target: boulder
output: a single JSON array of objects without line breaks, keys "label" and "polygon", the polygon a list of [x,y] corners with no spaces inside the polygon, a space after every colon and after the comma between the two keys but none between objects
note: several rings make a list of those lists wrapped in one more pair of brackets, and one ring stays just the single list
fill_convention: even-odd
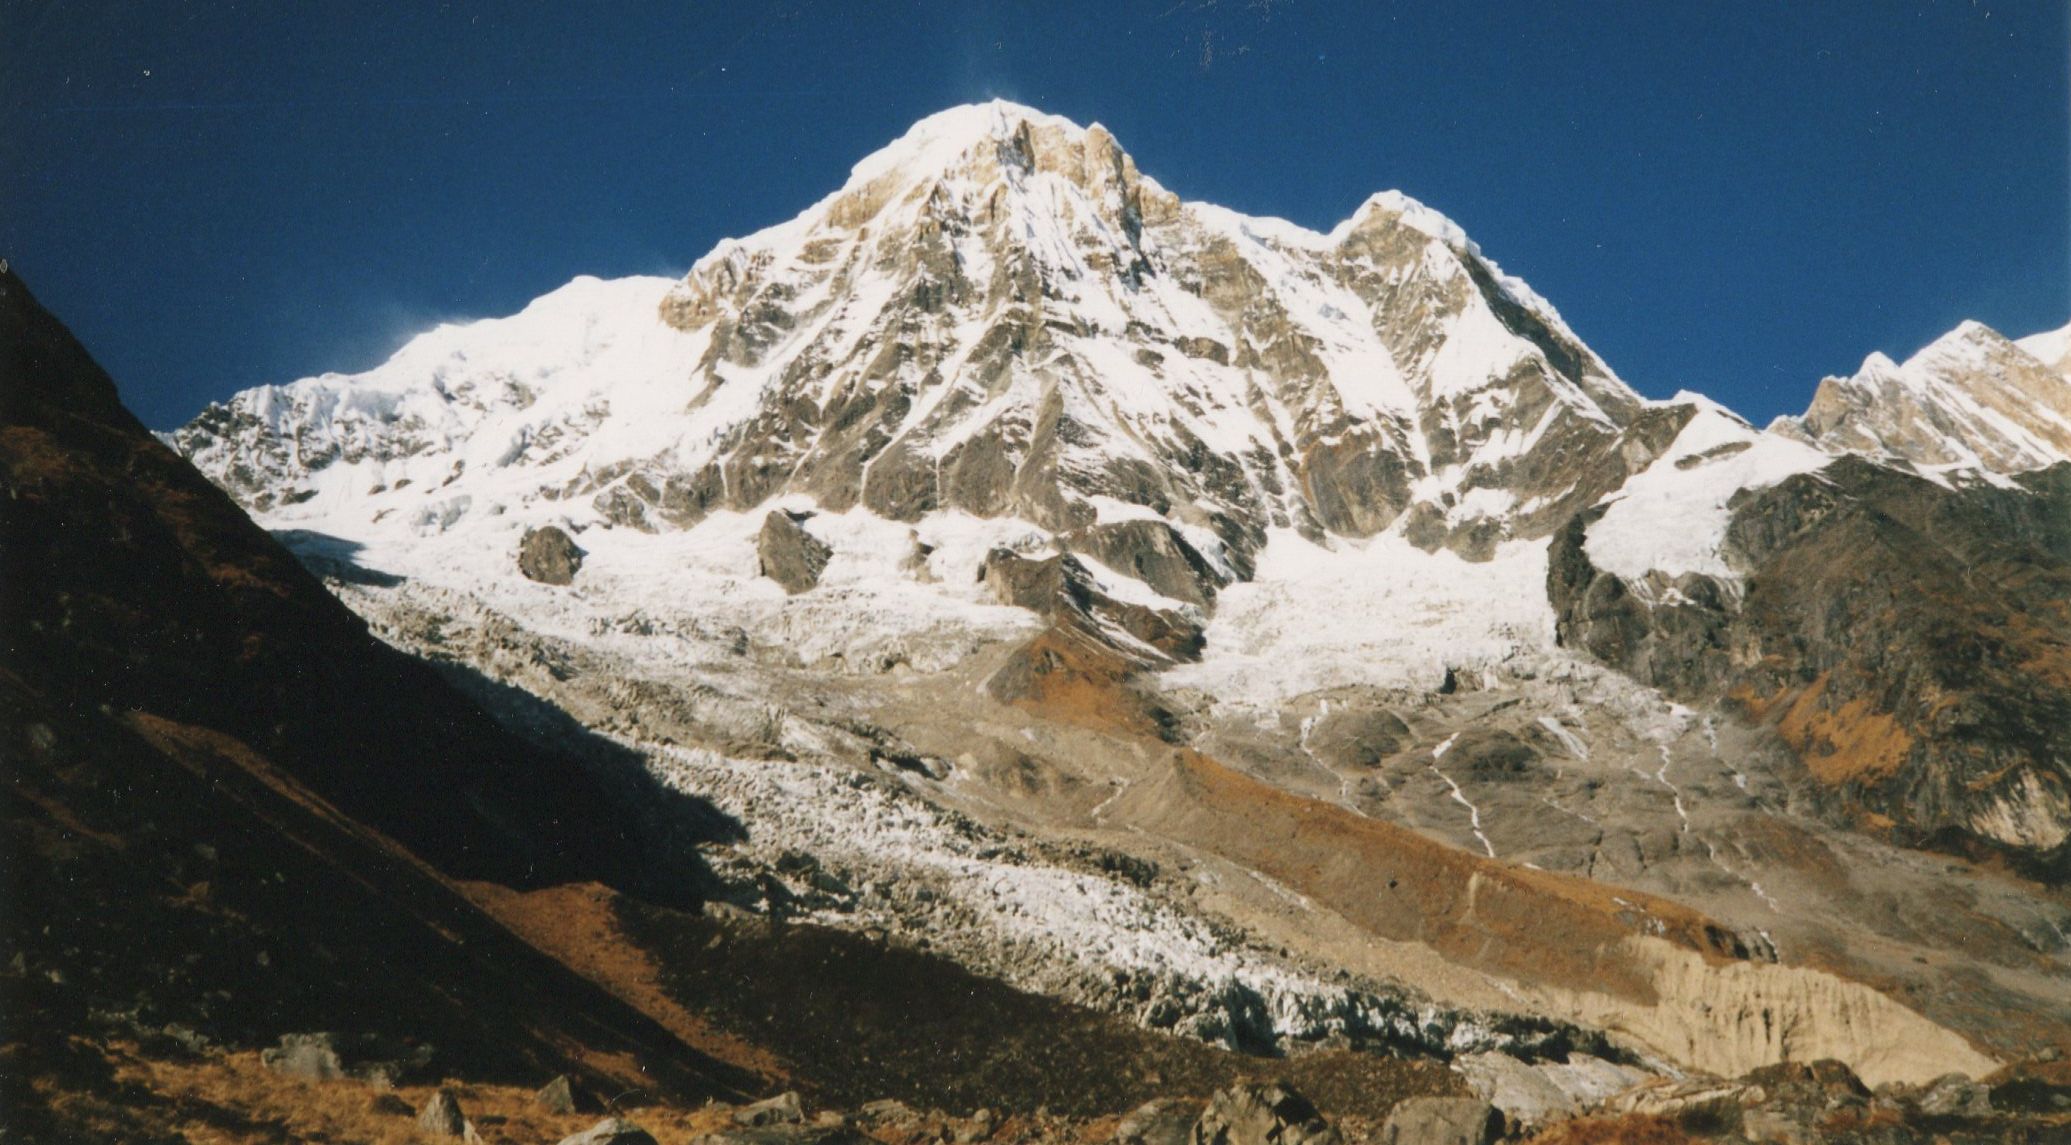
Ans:
[{"label": "boulder", "polygon": [[804,1120],[803,1107],[798,1093],[792,1091],[742,1107],[734,1112],[733,1119],[736,1124],[749,1127],[761,1127],[782,1124],[798,1124]]},{"label": "boulder", "polygon": [[1953,1073],[1936,1079],[1920,1092],[1916,1102],[1921,1113],[1930,1116],[1982,1117],[1993,1113],[1990,1089],[1964,1075]]},{"label": "boulder", "polygon": [[632,1122],[616,1117],[610,1117],[596,1124],[588,1130],[562,1139],[559,1145],[658,1145],[655,1138]]},{"label": "boulder", "polygon": [[1191,1133],[1201,1111],[1200,1102],[1171,1098],[1159,1098],[1140,1106],[1122,1119],[1112,1138],[1113,1145],[1189,1145]]},{"label": "boulder", "polygon": [[1283,1083],[1264,1084],[1240,1084],[1216,1094],[1193,1127],[1189,1145],[1340,1145],[1341,1137],[1308,1100]]},{"label": "boulder", "polygon": [[1067,547],[1084,553],[1118,573],[1138,579],[1163,596],[1194,605],[1208,606],[1227,581],[1173,526],[1163,520],[1139,519],[1090,526],[1071,533],[1066,540]]},{"label": "boulder", "polygon": [[557,1114],[572,1114],[596,1109],[599,1105],[565,1073],[557,1076],[535,1094],[534,1100],[540,1107]]},{"label": "boulder", "polygon": [[1566,1063],[1548,1062],[1527,1063],[1500,1051],[1457,1056],[1453,1067],[1479,1096],[1525,1127],[1542,1126],[1577,1115],[1607,1098],[1651,1079],[1646,1072],[1579,1052],[1571,1052]]},{"label": "boulder", "polygon": [[279,1046],[261,1051],[261,1061],[267,1068],[283,1074],[308,1080],[336,1080],[346,1076],[344,1065],[335,1043],[335,1036],[327,1033],[282,1034]]},{"label": "boulder", "polygon": [[467,1132],[467,1122],[452,1091],[442,1087],[435,1091],[417,1117],[417,1125],[422,1132],[435,1137],[464,1137]]},{"label": "boulder", "polygon": [[1612,1097],[1603,1107],[1612,1112],[1730,1123],[1746,1107],[1766,1100],[1766,1092],[1759,1086],[1699,1076],[1680,1080],[1662,1079],[1642,1084]]},{"label": "boulder", "polygon": [[805,530],[801,522],[809,515],[797,515],[781,510],[768,513],[757,539],[759,573],[774,580],[792,596],[807,591],[816,585],[832,554],[829,546]]},{"label": "boulder", "polygon": [[282,1034],[279,1046],[262,1051],[261,1060],[266,1067],[289,1076],[318,1081],[349,1078],[387,1089],[429,1066],[434,1051],[428,1044],[412,1046],[377,1036],[355,1036],[325,1032]]},{"label": "boulder", "polygon": [[581,566],[586,553],[578,547],[566,532],[554,525],[527,530],[521,539],[517,561],[521,574],[532,581],[557,586],[570,584]]},{"label": "boulder", "polygon": [[1417,1097],[1404,1100],[1393,1109],[1384,1125],[1380,1140],[1383,1145],[1492,1145],[1503,1138],[1507,1131],[1506,1118],[1493,1105],[1477,1098],[1453,1097]]}]

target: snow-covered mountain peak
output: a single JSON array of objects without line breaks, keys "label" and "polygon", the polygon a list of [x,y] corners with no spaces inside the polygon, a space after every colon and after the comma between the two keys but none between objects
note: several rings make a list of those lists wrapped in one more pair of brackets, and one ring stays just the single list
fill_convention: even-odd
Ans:
[{"label": "snow-covered mountain peak", "polygon": [[856,163],[844,190],[859,188],[888,174],[903,173],[917,178],[946,170],[982,145],[1008,149],[1010,160],[1030,158],[1017,147],[1025,132],[1039,131],[1071,144],[1081,143],[1090,131],[1107,134],[1097,123],[1089,129],[1065,118],[1009,101],[999,99],[949,108],[920,119],[899,138]]},{"label": "snow-covered mountain peak", "polygon": [[1470,242],[1464,230],[1451,219],[1401,191],[1392,189],[1373,194],[1330,234],[1333,242],[1341,242],[1355,230],[1374,223],[1397,224],[1409,227],[1441,242],[1453,249],[1479,254],[1479,248]]},{"label": "snow-covered mountain peak", "polygon": [[2071,323],[2063,327],[2029,336],[2016,341],[2016,345],[2031,356],[2059,374],[2071,376]]},{"label": "snow-covered mountain peak", "polygon": [[1881,353],[1872,353],[1854,376],[1824,378],[1804,416],[1778,419],[1775,428],[1830,449],[1855,452],[1909,464],[1931,474],[1959,469],[2001,475],[2071,461],[2071,379],[2060,365],[2044,359],[2060,338],[2071,344],[2071,335],[2059,332],[2015,342],[1983,323],[1967,320],[1900,363]]},{"label": "snow-covered mountain peak", "polygon": [[1416,545],[1485,557],[1506,539],[1542,536],[1659,455],[1681,414],[1640,400],[1526,284],[1504,274],[1447,218],[1397,191],[1374,196],[1330,235],[1179,199],[1146,177],[1107,130],[998,101],[935,114],[856,165],[846,185],[787,221],[714,248],[681,281],[573,282],[513,318],[434,330],[374,371],[248,392],[207,411],[172,440],[269,522],[355,537],[396,528],[414,537],[477,522],[504,532],[535,522],[661,532],[688,529],[717,511],[749,512],[778,500],[913,524],[946,512],[1026,521],[1107,568],[1141,571],[1164,597],[1199,602],[1248,569],[1274,532],[1365,537],[1394,528]]}]

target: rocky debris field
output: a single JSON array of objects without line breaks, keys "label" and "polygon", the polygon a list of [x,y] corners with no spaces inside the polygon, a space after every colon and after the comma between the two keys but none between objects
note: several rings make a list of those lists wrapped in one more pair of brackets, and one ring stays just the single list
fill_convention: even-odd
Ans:
[{"label": "rocky debris field", "polygon": [[[73,1039],[62,1062],[24,1077],[18,1060],[6,1061],[11,1081],[38,1097],[34,1118],[13,1121],[9,1138],[42,1143],[203,1140],[233,1145],[290,1140],[420,1145],[449,1141],[499,1145],[1444,1145],[1761,1142],[1788,1145],[1953,1145],[2058,1142],[2071,1133],[2071,1071],[2043,1065],[1977,1082],[1954,1076],[1923,1086],[1866,1087],[1838,1062],[1787,1064],[1737,1078],[1653,1079],[1602,1097],[1571,1116],[1527,1121],[1468,1091],[1402,1093],[1352,1114],[1274,1075],[1299,1062],[1261,1063],[1255,1079],[1194,1092],[1175,1082],[1170,1094],[1118,1112],[1085,1113],[998,1104],[928,1108],[885,1097],[830,1105],[789,1091],[755,1101],[672,1104],[638,1093],[594,1093],[563,1075],[530,1087],[419,1074],[394,1077],[313,1076],[306,1062],[203,1046],[146,1050],[134,1042]],[[305,1035],[285,1040],[306,1047],[323,1039]]]}]

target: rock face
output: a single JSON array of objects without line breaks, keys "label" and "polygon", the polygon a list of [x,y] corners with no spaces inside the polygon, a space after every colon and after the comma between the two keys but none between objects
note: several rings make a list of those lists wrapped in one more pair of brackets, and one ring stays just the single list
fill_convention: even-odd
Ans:
[{"label": "rock face", "polygon": [[777,510],[768,514],[757,538],[759,573],[774,580],[793,596],[816,586],[833,552],[826,544],[805,530],[800,519],[785,511]]},{"label": "rock face", "polygon": [[1928,469],[1968,465],[2009,473],[2044,467],[2071,458],[2071,375],[2066,372],[2063,331],[2015,342],[1979,323],[1968,321],[1901,364],[1873,353],[1853,377],[1823,379],[1805,415],[1779,421],[1777,427],[1834,449],[1847,450]]},{"label": "rock face", "polygon": [[1916,844],[1996,848],[2041,871],[2062,872],[2071,847],[2071,622],[2059,605],[2071,596],[2071,463],[2022,475],[2012,489],[1983,484],[1952,488],[1853,458],[1738,497],[1724,539],[1725,551],[1746,586],[1695,573],[1633,582],[1595,569],[1584,542],[1594,519],[1583,514],[1556,538],[1549,563],[1548,594],[1558,612],[1560,639],[1680,698],[1725,702],[1750,719],[1774,724],[1834,808]]},{"label": "rock face", "polygon": [[1341,1137],[1308,1100],[1285,1085],[1241,1085],[1216,1093],[1194,1126],[1191,1137],[1192,1145],[1339,1145]]},{"label": "rock face", "polygon": [[1472,1098],[1418,1097],[1401,1102],[1385,1123],[1380,1140],[1383,1145],[1493,1145],[1505,1136],[1506,1124],[1502,1113],[1488,1102]]},{"label": "rock face", "polygon": [[569,585],[581,567],[585,554],[565,531],[556,526],[546,526],[527,530],[521,540],[517,561],[522,575],[531,580],[550,585]]},{"label": "rock face", "polygon": [[1058,626],[1106,646],[1119,644],[1153,660],[1179,661],[1197,656],[1202,642],[1201,625],[1183,612],[1121,601],[1101,591],[1085,565],[1069,552],[1041,558],[1026,557],[1003,548],[988,552],[978,577],[1001,603],[1029,609],[1054,621]]}]

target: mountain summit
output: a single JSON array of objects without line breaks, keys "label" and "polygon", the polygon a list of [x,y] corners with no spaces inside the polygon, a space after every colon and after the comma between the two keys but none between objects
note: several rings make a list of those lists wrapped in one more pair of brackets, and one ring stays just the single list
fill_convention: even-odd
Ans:
[{"label": "mountain summit", "polygon": [[1155,519],[1207,578],[1191,598],[1249,569],[1269,529],[1365,537],[1405,520],[1420,544],[1483,552],[1504,537],[1541,535],[1613,487],[1671,433],[1536,294],[1489,262],[1451,222],[1400,194],[1377,195],[1328,234],[1180,200],[1142,173],[1109,133],[1003,102],[941,112],[858,165],[844,188],[787,222],[716,248],[678,284],[577,282],[507,321],[433,331],[375,371],[247,392],[173,435],[182,450],[257,508],[365,495],[364,512],[440,527],[513,498],[547,499],[617,527],[689,527],[714,508],[746,509],[787,492],[908,522],[937,509],[1020,517],[1062,533]]},{"label": "mountain summit", "polygon": [[2042,468],[2071,458],[2071,327],[2015,341],[1978,322],[1968,320],[1900,364],[1880,353],[1870,355],[1856,375],[1823,379],[1808,410],[1802,417],[1779,419],[1778,428],[1823,445],[1910,463],[1931,471],[1959,468],[2008,472]]}]

